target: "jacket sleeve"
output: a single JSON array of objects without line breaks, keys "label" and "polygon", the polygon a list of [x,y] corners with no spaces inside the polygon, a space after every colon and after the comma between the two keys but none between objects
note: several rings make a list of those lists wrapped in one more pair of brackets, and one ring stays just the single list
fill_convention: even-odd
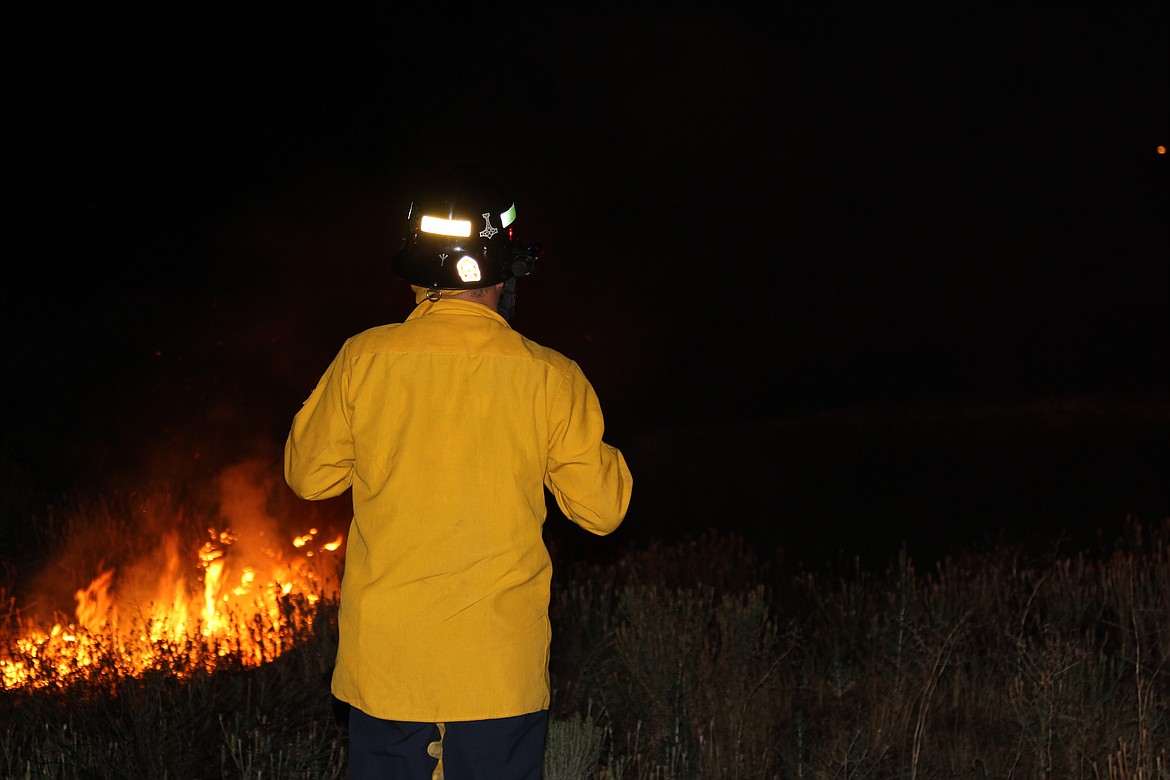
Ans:
[{"label": "jacket sleeve", "polygon": [[351,486],[353,477],[354,445],[351,431],[347,389],[349,384],[347,350],[344,346],[295,416],[285,445],[284,468],[286,482],[297,496],[308,500],[325,499],[340,495]]},{"label": "jacket sleeve", "polygon": [[599,535],[609,534],[621,524],[627,512],[632,492],[632,477],[624,456],[619,450],[603,441],[604,419],[596,393],[577,365],[572,362],[570,371],[554,395],[550,434],[549,459],[545,483],[565,516],[586,530]]}]

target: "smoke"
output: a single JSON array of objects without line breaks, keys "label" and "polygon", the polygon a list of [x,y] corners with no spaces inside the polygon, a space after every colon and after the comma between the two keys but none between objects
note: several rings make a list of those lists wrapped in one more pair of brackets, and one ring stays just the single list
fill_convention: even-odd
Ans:
[{"label": "smoke", "polygon": [[[347,499],[311,503],[295,498],[268,457],[252,457],[227,465],[206,482],[154,482],[150,489],[80,498],[50,515],[45,542],[48,549],[40,569],[26,580],[19,596],[22,616],[38,620],[73,620],[79,605],[85,603],[87,625],[102,621],[109,610],[111,620],[150,610],[176,613],[188,611],[186,605],[205,598],[206,574],[214,564],[217,577],[241,594],[252,577],[293,579],[299,575],[293,569],[305,563],[304,553],[294,547],[293,540],[311,535],[317,544],[341,538],[348,524],[349,508]],[[318,566],[312,574],[326,578],[330,575]]]},{"label": "smoke", "polygon": [[254,560],[275,554],[294,532],[289,528],[281,529],[278,519],[269,513],[268,506],[276,484],[267,462],[252,460],[236,464],[222,471],[217,478],[219,498],[219,517],[233,535],[232,555],[246,561]]}]

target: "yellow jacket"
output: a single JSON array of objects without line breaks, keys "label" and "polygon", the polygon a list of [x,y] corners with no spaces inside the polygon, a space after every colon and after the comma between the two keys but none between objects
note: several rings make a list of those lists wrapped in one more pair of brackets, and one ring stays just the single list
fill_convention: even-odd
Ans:
[{"label": "yellow jacket", "polygon": [[568,519],[601,536],[616,530],[627,512],[633,478],[621,452],[603,441],[603,417],[595,391],[575,362],[518,334],[495,312],[478,302],[448,298],[419,304],[405,322],[372,328],[347,340],[294,419],[285,447],[285,478],[294,492],[304,499],[327,499],[352,488],[354,514],[347,540],[339,617],[340,643],[332,684],[333,694],[370,715],[386,719],[433,722],[507,717],[542,710],[549,706],[548,659],[551,635],[548,614],[551,562],[542,537],[546,486]]}]

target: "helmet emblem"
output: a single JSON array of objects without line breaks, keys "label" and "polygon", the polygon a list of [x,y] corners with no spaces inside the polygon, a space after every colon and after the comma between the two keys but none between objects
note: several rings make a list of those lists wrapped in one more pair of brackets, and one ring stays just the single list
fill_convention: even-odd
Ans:
[{"label": "helmet emblem", "polygon": [[488,212],[481,215],[485,220],[485,228],[479,232],[478,236],[490,239],[498,232],[498,229],[492,226],[490,219],[492,213]]},{"label": "helmet emblem", "polygon": [[465,283],[479,282],[482,278],[480,268],[475,259],[469,256],[463,256],[456,265],[457,272],[461,280]]},{"label": "helmet emblem", "polygon": [[440,262],[440,266],[445,266],[445,260],[450,256],[446,253],[439,253]]}]

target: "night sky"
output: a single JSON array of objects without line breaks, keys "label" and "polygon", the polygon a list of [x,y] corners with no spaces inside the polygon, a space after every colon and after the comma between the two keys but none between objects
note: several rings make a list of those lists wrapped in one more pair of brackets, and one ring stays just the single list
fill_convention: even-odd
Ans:
[{"label": "night sky", "polygon": [[1168,239],[1170,108],[1170,9],[1168,4],[817,3],[818,11],[576,15],[478,20],[396,14],[247,17],[236,11],[178,17],[97,15],[13,20],[7,71],[8,283],[4,286],[3,521],[15,528],[63,492],[137,489],[158,478],[198,480],[243,457],[276,457],[294,413],[347,335],[407,316],[414,301],[388,269],[411,195],[426,176],[472,160],[514,192],[520,239],[540,242],[547,251],[535,276],[520,283],[515,328],[577,360],[594,383],[607,416],[607,439],[627,452],[636,486],[625,533],[634,539],[717,526],[811,558],[842,548],[886,553],[905,541],[926,553],[1006,528],[1042,536],[1170,515],[1170,243]]}]

